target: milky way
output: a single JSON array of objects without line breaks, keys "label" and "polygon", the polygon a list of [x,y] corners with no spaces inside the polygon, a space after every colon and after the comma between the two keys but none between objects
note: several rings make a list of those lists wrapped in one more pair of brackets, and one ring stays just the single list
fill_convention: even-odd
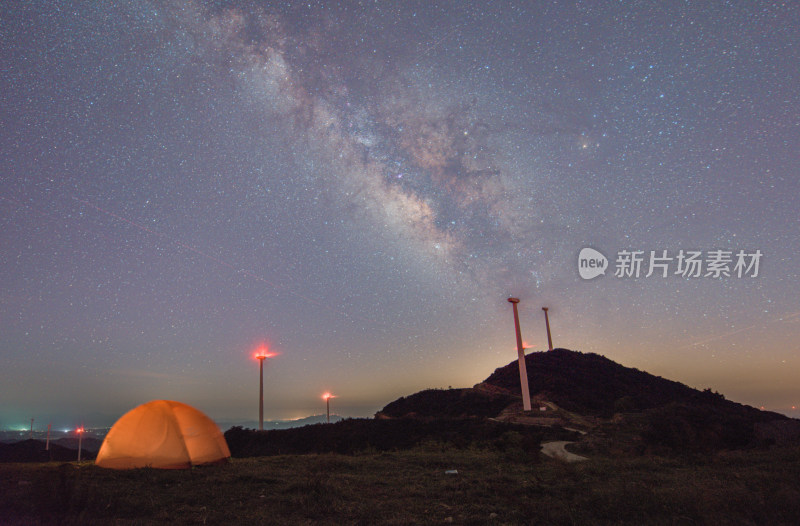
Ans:
[{"label": "milky way", "polygon": [[[368,416],[394,398],[427,387],[470,386],[516,357],[508,295],[519,296],[524,336],[534,350],[546,349],[541,306],[548,306],[556,345],[591,352],[702,388],[712,387],[735,400],[791,414],[799,395],[797,272],[798,184],[800,9],[790,4],[744,2],[716,5],[498,2],[296,3],[281,5],[233,2],[50,3],[2,8],[2,155],[0,159],[0,393],[3,424],[37,418],[113,420],[122,411],[156,397],[193,403],[223,422],[254,418],[257,367],[251,352],[263,342],[279,354],[267,366],[267,415],[276,418],[319,412],[319,395],[330,389],[342,413]],[[673,266],[680,251],[752,253],[762,252],[758,276],[687,277],[675,272],[627,278],[614,276],[619,252],[667,253]],[[578,253],[589,246],[609,259],[607,274],[588,281],[578,275]]]}]

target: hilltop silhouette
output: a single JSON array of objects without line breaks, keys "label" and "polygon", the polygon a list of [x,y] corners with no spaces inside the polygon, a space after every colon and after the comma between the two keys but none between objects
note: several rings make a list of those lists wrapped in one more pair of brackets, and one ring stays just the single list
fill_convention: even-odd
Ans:
[{"label": "hilltop silhouette", "polygon": [[[564,409],[581,414],[608,418],[615,414],[643,411],[671,404],[701,405],[714,407],[722,410],[739,412],[756,421],[765,421],[787,419],[784,415],[765,411],[727,400],[722,394],[706,389],[702,391],[637,369],[623,366],[601,355],[558,348],[552,351],[536,352],[526,355],[526,364],[530,389],[533,397],[549,400]],[[518,364],[514,361],[503,367],[497,369],[483,382],[475,387],[518,395],[520,388]]]},{"label": "hilltop silhouette", "polygon": [[393,401],[376,414],[377,418],[489,418],[499,421],[532,425],[574,428],[589,433],[583,442],[605,450],[613,449],[629,451],[691,451],[731,449],[797,441],[800,436],[800,422],[777,413],[761,410],[728,400],[721,394],[710,389],[700,390],[633,368],[626,367],[598,354],[578,352],[560,348],[552,351],[530,353],[525,356],[529,385],[535,410],[527,413],[522,410],[518,364],[516,360],[494,371],[486,380],[469,389],[426,390]]}]

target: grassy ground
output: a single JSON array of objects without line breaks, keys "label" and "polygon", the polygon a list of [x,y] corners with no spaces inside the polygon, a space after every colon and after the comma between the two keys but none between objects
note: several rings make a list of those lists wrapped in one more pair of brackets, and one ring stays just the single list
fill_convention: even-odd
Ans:
[{"label": "grassy ground", "polygon": [[571,465],[510,449],[506,451],[446,448],[430,445],[410,451],[355,455],[292,455],[233,460],[230,464],[183,471],[138,470],[113,472],[88,464],[0,464],[0,524],[404,524],[797,524],[800,517],[800,449],[727,453],[702,459],[628,458],[597,458]]}]

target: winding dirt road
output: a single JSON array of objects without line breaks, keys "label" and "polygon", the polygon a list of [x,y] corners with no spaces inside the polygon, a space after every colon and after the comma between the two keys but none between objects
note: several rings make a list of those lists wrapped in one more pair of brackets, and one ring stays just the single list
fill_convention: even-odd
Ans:
[{"label": "winding dirt road", "polygon": [[572,443],[568,441],[555,441],[551,442],[542,443],[542,453],[547,456],[569,462],[575,462],[587,460],[587,458],[570,452],[565,449],[565,445]]}]

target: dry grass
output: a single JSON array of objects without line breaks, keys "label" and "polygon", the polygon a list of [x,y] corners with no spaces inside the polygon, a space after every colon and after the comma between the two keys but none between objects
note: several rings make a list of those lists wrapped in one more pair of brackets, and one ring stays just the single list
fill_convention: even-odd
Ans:
[{"label": "dry grass", "polygon": [[[700,460],[652,458],[596,458],[580,464],[566,464],[517,451],[461,450],[431,444],[411,451],[346,456],[333,454],[280,456],[233,460],[230,464],[183,471],[140,470],[111,472],[90,464],[0,464],[0,522],[14,524],[434,524],[796,524],[800,514],[800,452],[796,449],[728,453]],[[455,468],[459,474],[444,473]]]}]

